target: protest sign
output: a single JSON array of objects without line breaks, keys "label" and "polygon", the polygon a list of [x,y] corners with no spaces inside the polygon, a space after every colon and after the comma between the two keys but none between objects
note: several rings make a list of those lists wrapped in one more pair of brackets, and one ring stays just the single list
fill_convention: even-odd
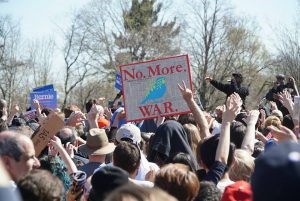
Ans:
[{"label": "protest sign", "polygon": [[23,118],[27,121],[32,120],[38,117],[36,113],[36,110],[31,110],[29,111],[28,111],[22,114]]},{"label": "protest sign", "polygon": [[119,73],[116,73],[115,88],[116,88],[121,91],[122,89],[122,82],[121,77]]},{"label": "protest sign", "polygon": [[54,87],[53,84],[48,84],[50,85],[46,85],[34,88],[32,91],[35,92],[39,92],[50,91],[54,91]]},{"label": "protest sign", "polygon": [[179,83],[183,80],[191,90],[192,88],[190,69],[188,55],[182,55],[143,62],[124,65],[120,66],[121,77],[122,81],[123,95],[126,117],[127,121],[142,120],[162,116],[182,114],[190,111],[187,105],[181,95],[177,85]]},{"label": "protest sign", "polygon": [[49,108],[56,109],[57,107],[57,92],[55,91],[43,91],[39,92],[31,92],[30,94],[31,104],[31,108],[34,108],[33,101],[34,99],[38,100],[42,109],[45,108]]},{"label": "protest sign", "polygon": [[48,116],[41,122],[40,127],[36,130],[32,136],[32,140],[35,148],[36,156],[38,157],[42,151],[47,145],[50,139],[64,126],[64,122],[62,118],[58,116],[55,112],[50,112]]}]

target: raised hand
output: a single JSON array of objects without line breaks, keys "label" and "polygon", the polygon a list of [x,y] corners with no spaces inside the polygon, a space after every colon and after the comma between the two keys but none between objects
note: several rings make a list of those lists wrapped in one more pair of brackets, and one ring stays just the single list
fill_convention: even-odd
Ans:
[{"label": "raised hand", "polygon": [[278,95],[279,100],[283,105],[283,106],[287,108],[290,113],[292,113],[293,109],[293,105],[294,105],[291,95],[287,90],[284,90],[283,92]]},{"label": "raised hand", "polygon": [[182,81],[182,87],[179,83],[178,86],[178,87],[182,95],[186,102],[192,101],[193,99],[193,93],[190,89],[186,87],[186,85],[184,81]]},{"label": "raised hand", "polygon": [[244,120],[244,121],[247,125],[252,124],[250,123],[256,124],[257,121],[259,117],[260,112],[257,110],[253,110],[249,111],[246,118],[242,120]]},{"label": "raised hand", "polygon": [[222,123],[225,122],[231,122],[235,119],[236,115],[240,112],[242,104],[242,101],[240,97],[237,93],[234,93],[227,98],[225,111],[223,112],[222,119]]},{"label": "raised hand", "polygon": [[297,140],[296,135],[292,132],[294,131],[292,131],[286,127],[281,125],[280,124],[278,129],[277,127],[271,125],[267,127],[275,138],[279,141],[290,140],[297,142]]},{"label": "raised hand", "polygon": [[40,105],[38,100],[36,99],[34,99],[33,102],[34,108],[37,109],[35,110],[40,109]]},{"label": "raised hand", "polygon": [[209,76],[207,76],[206,75],[205,80],[210,81],[213,79]]},{"label": "raised hand", "polygon": [[69,126],[75,127],[81,124],[83,120],[84,121],[85,120],[85,116],[82,112],[78,111],[76,111],[72,113],[68,119],[67,123],[65,123]]}]

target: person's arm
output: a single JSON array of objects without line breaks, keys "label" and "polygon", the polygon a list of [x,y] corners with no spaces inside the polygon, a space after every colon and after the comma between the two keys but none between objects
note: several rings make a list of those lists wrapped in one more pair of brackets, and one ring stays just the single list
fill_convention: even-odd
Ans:
[{"label": "person's arm", "polygon": [[254,150],[254,146],[255,134],[255,126],[257,122],[259,115],[259,111],[257,110],[251,110],[247,116],[246,120],[245,118],[246,125],[247,123],[246,133],[243,140],[241,147],[241,149],[245,150],[251,154],[249,155],[252,155]]},{"label": "person's arm", "polygon": [[14,117],[19,111],[20,109],[18,105],[16,104],[14,104],[10,113],[7,119],[7,124],[10,125],[11,125],[12,121]]},{"label": "person's arm", "polygon": [[34,99],[33,102],[34,107],[36,111],[37,116],[40,117],[41,115],[41,108],[38,100],[36,99]]},{"label": "person's arm", "polygon": [[98,122],[97,122],[99,115],[97,108],[97,107],[94,103],[91,109],[88,113],[87,115],[87,119],[89,123],[89,127],[90,129],[94,128],[98,128]]},{"label": "person's arm", "polygon": [[257,131],[256,130],[255,136],[257,139],[265,144],[266,144],[266,143],[268,140],[269,139],[265,137],[261,132]]},{"label": "person's arm", "polygon": [[206,78],[205,76],[205,80],[208,80],[210,83],[211,84],[217,89],[227,94],[229,94],[233,92],[233,88],[229,85],[231,84],[224,84],[215,80],[214,81],[211,77],[207,76]]},{"label": "person's arm", "polygon": [[282,141],[290,140],[296,142],[297,142],[297,138],[295,134],[291,130],[284,126],[280,125],[279,128],[278,128],[274,126],[269,126],[266,128],[270,129],[270,130],[272,134],[279,142]]},{"label": "person's arm", "polygon": [[59,155],[63,161],[64,161],[66,165],[68,170],[68,174],[69,174],[73,173],[77,171],[77,168],[71,157],[69,155],[63,146],[60,140],[57,136],[52,136],[54,137],[50,140],[50,144],[57,150],[60,155]]},{"label": "person's arm", "polygon": [[295,96],[299,96],[299,92],[294,78],[291,76],[290,75],[289,80],[292,85],[295,92]]},{"label": "person's arm", "polygon": [[185,101],[192,112],[195,119],[195,120],[200,128],[200,133],[201,139],[204,139],[211,136],[211,134],[209,131],[209,126],[205,116],[203,112],[199,107],[195,101],[193,97],[193,94],[191,90],[187,88],[183,80],[182,83],[182,87],[179,83],[178,86],[178,87]]},{"label": "person's arm", "polygon": [[235,119],[236,115],[240,112],[242,104],[242,101],[240,97],[237,93],[233,93],[233,94],[229,96],[226,102],[226,108],[224,112],[223,113],[222,119],[221,132],[219,141],[216,152],[215,160],[225,164],[227,164],[228,157],[230,144],[230,126],[231,122]]}]

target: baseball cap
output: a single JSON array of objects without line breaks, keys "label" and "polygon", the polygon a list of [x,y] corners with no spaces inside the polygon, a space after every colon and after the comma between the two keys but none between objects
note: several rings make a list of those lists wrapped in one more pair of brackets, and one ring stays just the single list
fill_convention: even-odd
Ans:
[{"label": "baseball cap", "polygon": [[123,124],[117,131],[116,135],[116,139],[118,142],[123,141],[128,141],[128,139],[134,143],[140,143],[141,141],[141,133],[139,128],[135,125],[131,123],[125,123],[127,124]]},{"label": "baseball cap", "polygon": [[248,182],[244,181],[238,181],[226,187],[222,197],[221,201],[235,201],[239,200],[246,201],[252,201],[252,195],[251,186]]}]

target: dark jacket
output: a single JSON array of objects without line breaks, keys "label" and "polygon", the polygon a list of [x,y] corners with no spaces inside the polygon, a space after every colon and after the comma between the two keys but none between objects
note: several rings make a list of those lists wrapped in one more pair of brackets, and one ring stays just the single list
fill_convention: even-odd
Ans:
[{"label": "dark jacket", "polygon": [[285,84],[282,84],[278,85],[275,89],[274,87],[268,91],[267,95],[266,93],[266,98],[268,101],[272,101],[276,103],[277,107],[283,114],[284,117],[286,115],[290,113],[288,111],[277,98],[274,98],[274,95],[283,92],[284,89],[289,88],[291,88],[287,85]]},{"label": "dark jacket", "polygon": [[234,92],[238,93],[241,98],[243,102],[242,108],[245,109],[245,102],[246,96],[250,95],[249,94],[249,90],[245,87],[239,84],[233,79],[232,79],[230,83],[231,84],[224,84],[215,80],[211,80],[210,83],[217,89],[223,92],[227,95],[227,97],[234,93]]}]

